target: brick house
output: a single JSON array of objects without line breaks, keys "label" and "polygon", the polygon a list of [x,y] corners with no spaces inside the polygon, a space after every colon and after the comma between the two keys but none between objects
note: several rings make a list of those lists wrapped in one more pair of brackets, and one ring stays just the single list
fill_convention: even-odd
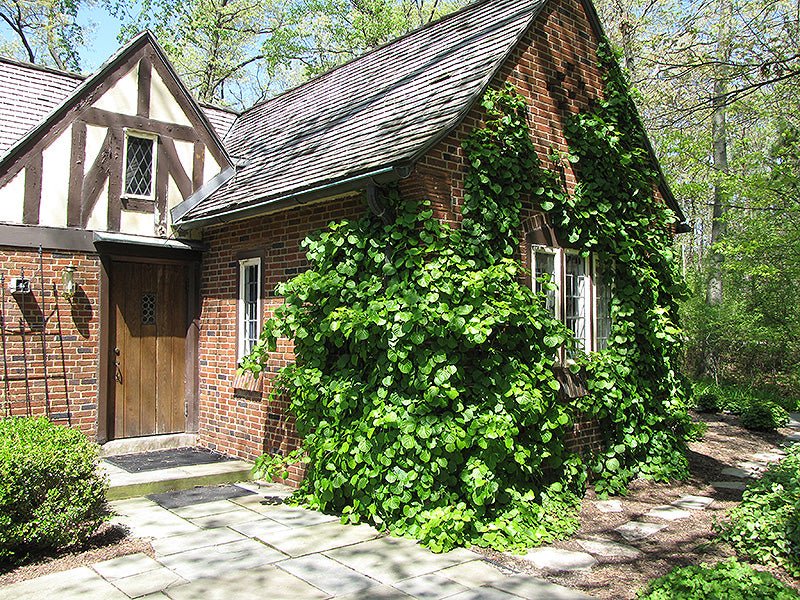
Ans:
[{"label": "brick house", "polygon": [[[432,200],[437,217],[458,225],[466,166],[461,142],[483,119],[479,101],[486,89],[510,82],[528,99],[530,124],[540,156],[568,149],[563,133],[564,116],[588,107],[602,92],[595,51],[603,33],[590,0],[481,0],[238,115],[194,103],[148,33],[137,38],[88,79],[2,61],[0,69],[21,70],[50,106],[33,106],[16,130],[0,132],[0,204],[3,208],[0,242],[0,270],[8,280],[24,266],[26,274],[37,273],[38,246],[44,247],[44,288],[32,277],[33,291],[5,300],[9,402],[3,405],[15,415],[29,409],[80,427],[100,441],[157,435],[195,444],[248,459],[267,451],[288,451],[298,442],[283,402],[265,402],[270,389],[270,372],[257,381],[235,374],[238,360],[253,344],[264,320],[281,301],[272,290],[305,267],[300,240],[332,221],[380,211],[380,188],[396,184],[405,198]],[[526,205],[519,254],[524,267],[536,273],[550,272],[560,284],[552,306],[589,352],[604,347],[609,296],[594,261],[560,247],[544,213]],[[69,264],[73,264],[79,291],[67,302],[59,278]],[[268,362],[272,373],[293,359],[288,340]],[[664,181],[659,192],[681,221],[683,217]],[[19,316],[35,304],[47,320],[44,332],[34,316]],[[591,443],[592,429],[576,432],[579,443]],[[129,158],[142,148],[153,157],[150,162]],[[567,190],[574,189],[575,174],[565,171]],[[0,114],[7,93],[0,89]]]}]

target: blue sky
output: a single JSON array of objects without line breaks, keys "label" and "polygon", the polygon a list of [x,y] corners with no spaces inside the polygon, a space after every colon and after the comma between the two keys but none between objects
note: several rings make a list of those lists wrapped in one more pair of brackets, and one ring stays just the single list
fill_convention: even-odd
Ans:
[{"label": "blue sky", "polygon": [[[118,49],[119,43],[117,39],[120,29],[121,23],[98,6],[83,6],[79,13],[79,23],[86,28],[87,44],[81,51],[81,65],[83,73],[90,73],[97,69],[106,59]],[[17,41],[16,37],[7,25],[0,20],[0,41]]]},{"label": "blue sky", "polygon": [[95,70],[112,54],[118,49],[119,45],[117,38],[120,28],[120,22],[110,15],[99,6],[83,6],[79,14],[79,23],[87,28],[89,32],[87,39],[89,43],[81,52],[81,65],[84,72],[91,72]]}]

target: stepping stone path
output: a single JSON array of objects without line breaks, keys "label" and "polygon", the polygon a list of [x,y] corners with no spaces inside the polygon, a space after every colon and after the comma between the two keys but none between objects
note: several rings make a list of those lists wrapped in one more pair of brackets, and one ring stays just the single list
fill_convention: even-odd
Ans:
[{"label": "stepping stone path", "polygon": [[578,552],[548,547],[533,549],[524,557],[535,564],[538,568],[552,572],[586,570],[596,565],[598,561],[592,555],[585,552]]},{"label": "stepping stone path", "polygon": [[[636,547],[599,535],[587,535],[575,540],[585,552],[581,552],[545,547],[532,550],[524,557],[540,569],[551,572],[578,571],[589,570],[598,563],[598,558],[621,558],[633,561],[644,558],[644,553]],[[669,522],[690,518],[692,511],[701,511],[710,507],[714,500],[709,496],[686,495],[666,505],[657,506],[649,510],[644,516],[665,522],[658,523],[635,520],[626,522],[615,529],[626,541],[635,542],[648,538],[669,527]],[[750,458],[722,470],[722,474],[731,478],[730,480],[712,482],[713,488],[742,491],[747,488],[747,481],[758,478],[771,464],[779,461],[787,455],[783,450],[775,449],[767,452],[755,453]],[[625,512],[621,500],[599,500],[592,503],[602,513],[616,513]],[[800,441],[800,413],[793,413],[788,427],[795,431],[786,438],[789,442]]]},{"label": "stepping stone path", "polygon": [[623,512],[622,502],[618,500],[604,500],[602,501],[595,501],[594,506],[600,511],[606,513],[610,513]]},{"label": "stepping stone path", "polygon": [[671,503],[674,506],[682,509],[697,510],[703,510],[709,506],[713,501],[712,497],[688,495]]},{"label": "stepping stone path", "polygon": [[636,541],[644,539],[667,527],[667,525],[638,521],[628,521],[628,522],[616,528],[615,531],[619,532],[627,541]]},{"label": "stepping stone path", "polygon": [[663,505],[661,506],[657,506],[646,513],[647,516],[666,520],[673,521],[691,517],[691,513],[675,506],[669,505]]},{"label": "stepping stone path", "polygon": [[642,557],[643,553],[635,547],[598,536],[588,536],[578,540],[578,543],[585,551],[597,556],[606,557],[617,557],[633,559],[637,559]]}]

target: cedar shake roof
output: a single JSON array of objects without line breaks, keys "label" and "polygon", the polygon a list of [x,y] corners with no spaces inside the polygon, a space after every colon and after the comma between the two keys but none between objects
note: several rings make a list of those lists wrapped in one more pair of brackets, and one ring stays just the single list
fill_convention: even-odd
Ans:
[{"label": "cedar shake roof", "polygon": [[220,214],[246,216],[259,208],[275,207],[280,200],[364,176],[383,174],[390,168],[407,168],[462,120],[547,0],[479,0],[466,7],[246,111],[237,119],[224,142],[237,167],[235,176],[215,190],[206,190],[187,200],[176,222],[193,227],[219,220]]},{"label": "cedar shake roof", "polygon": [[198,103],[221,140],[224,140],[232,125],[240,113],[231,109],[214,106],[204,103]]},{"label": "cedar shake roof", "polygon": [[[0,157],[27,133],[36,126],[52,111],[63,103],[86,78],[82,75],[65,72],[41,66],[16,61],[0,57]],[[237,111],[203,104],[201,108],[221,139],[225,136],[238,115]]]},{"label": "cedar shake roof", "polygon": [[66,98],[83,80],[83,76],[0,58],[0,157],[5,152]]}]

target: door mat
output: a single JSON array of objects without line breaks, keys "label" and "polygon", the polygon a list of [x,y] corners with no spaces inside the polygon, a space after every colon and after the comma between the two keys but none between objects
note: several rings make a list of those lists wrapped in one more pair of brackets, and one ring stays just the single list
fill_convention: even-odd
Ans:
[{"label": "door mat", "polygon": [[104,458],[105,461],[130,473],[137,473],[179,467],[226,462],[234,460],[222,455],[206,450],[194,448],[180,448],[114,456]]}]

